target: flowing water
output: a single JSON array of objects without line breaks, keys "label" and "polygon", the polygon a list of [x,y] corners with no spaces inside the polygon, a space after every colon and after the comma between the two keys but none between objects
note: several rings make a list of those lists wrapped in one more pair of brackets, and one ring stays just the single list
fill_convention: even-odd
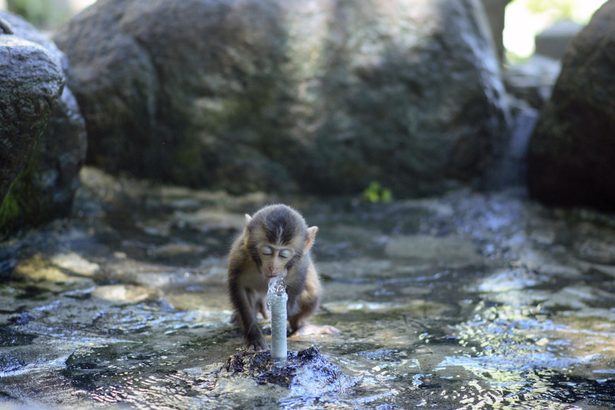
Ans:
[{"label": "flowing water", "polygon": [[[615,218],[587,211],[549,210],[526,200],[521,193],[512,191],[489,195],[462,191],[438,198],[367,205],[356,200],[272,199],[257,194],[234,199],[222,193],[152,186],[136,181],[112,178],[93,169],[85,169],[73,217],[0,244],[0,408],[160,408],[340,408],[519,408],[586,409],[615,407]],[[326,290],[322,307],[313,322],[338,327],[340,335],[290,337],[288,347],[293,352],[316,346],[326,360],[301,367],[289,387],[260,383],[254,375],[226,371],[225,362],[244,347],[239,330],[229,323],[231,312],[225,289],[225,253],[244,223],[243,215],[272,200],[287,200],[303,211],[309,223],[321,227],[314,251]]]}]

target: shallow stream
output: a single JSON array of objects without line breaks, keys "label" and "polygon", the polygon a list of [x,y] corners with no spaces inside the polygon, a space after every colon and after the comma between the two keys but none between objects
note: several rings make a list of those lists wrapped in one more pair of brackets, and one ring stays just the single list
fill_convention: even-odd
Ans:
[{"label": "shallow stream", "polygon": [[330,378],[317,367],[304,369],[289,388],[259,383],[253,378],[224,371],[225,361],[244,347],[239,331],[229,323],[231,312],[225,289],[225,252],[243,224],[243,215],[273,199],[257,194],[236,198],[220,193],[148,185],[138,181],[112,178],[94,169],[85,169],[73,216],[0,245],[0,407],[17,408],[288,408],[375,409],[418,408],[519,408],[586,409],[615,407],[615,217],[581,210],[551,210],[526,200],[521,192],[511,191],[488,195],[462,191],[438,198],[369,205],[353,199],[338,199],[323,203],[311,198],[281,198],[303,211],[309,223],[321,227],[314,251],[325,287],[324,301],[314,323],[338,327],[342,334],[289,339],[289,350],[295,351],[314,346],[340,371]]}]

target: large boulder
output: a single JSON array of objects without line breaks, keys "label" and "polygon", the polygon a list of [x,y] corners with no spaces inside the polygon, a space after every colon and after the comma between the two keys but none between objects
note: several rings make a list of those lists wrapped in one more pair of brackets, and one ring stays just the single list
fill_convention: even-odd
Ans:
[{"label": "large boulder", "polygon": [[68,67],[66,58],[51,41],[22,19],[6,12],[0,12],[0,21],[4,34],[0,34],[0,236],[19,227],[36,225],[69,213],[73,196],[78,184],[78,173],[85,156],[86,140],[84,121],[80,114],[74,97],[68,88],[64,87],[65,79],[64,70]]},{"label": "large boulder", "polygon": [[483,172],[498,158],[506,141],[506,113],[498,64],[479,0],[369,0],[360,2],[333,0],[100,0],[75,18],[54,38],[71,62],[69,81],[84,115],[89,137],[88,162],[115,173],[125,171],[134,175],[193,186],[219,188],[234,192],[257,190],[290,191],[297,189],[320,193],[350,193],[362,190],[374,180],[401,196],[439,193],[458,185],[482,181]]},{"label": "large boulder", "polygon": [[503,42],[503,34],[505,23],[505,11],[506,7],[512,0],[481,0],[486,12],[490,26],[493,40],[495,45],[500,62],[505,61],[505,50]]},{"label": "large boulder", "polygon": [[607,210],[615,210],[615,82],[613,78],[615,71],[615,0],[609,0],[596,13],[590,22],[572,42],[562,62],[562,70],[553,90],[552,97],[545,107],[530,143],[528,170],[529,189],[532,196],[549,204],[567,206],[591,206]]}]

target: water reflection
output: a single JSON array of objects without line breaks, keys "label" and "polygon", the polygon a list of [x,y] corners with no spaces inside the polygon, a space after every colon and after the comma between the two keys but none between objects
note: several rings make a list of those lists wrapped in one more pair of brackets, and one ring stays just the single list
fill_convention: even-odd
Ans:
[{"label": "water reflection", "polygon": [[321,228],[316,254],[327,292],[316,323],[340,328],[341,336],[291,337],[288,348],[295,351],[315,345],[344,373],[342,384],[329,383],[319,369],[308,369],[291,388],[260,384],[253,377],[222,372],[225,361],[244,346],[238,330],[229,324],[230,308],[225,291],[224,254],[242,219],[241,215],[261,205],[267,199],[259,195],[240,198],[180,188],[160,188],[130,180],[118,181],[87,168],[74,217],[0,246],[2,283],[0,289],[0,405],[118,408],[306,408],[602,408],[615,406],[615,267],[609,258],[615,222],[603,215],[584,212],[549,211],[525,201],[519,193],[509,192],[490,196],[461,192],[438,199],[396,202],[388,205],[359,205],[343,200],[326,203],[301,200],[308,220]]}]

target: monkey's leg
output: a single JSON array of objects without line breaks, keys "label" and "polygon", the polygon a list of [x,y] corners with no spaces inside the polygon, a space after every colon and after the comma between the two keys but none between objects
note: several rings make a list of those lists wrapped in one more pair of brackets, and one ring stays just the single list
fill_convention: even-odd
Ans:
[{"label": "monkey's leg", "polygon": [[[256,312],[260,312],[264,320],[268,320],[269,318],[265,300],[261,297],[257,295],[251,290],[247,290],[248,303]],[[230,323],[240,326],[241,322],[237,311],[235,311],[231,314]]]},{"label": "monkey's leg", "polygon": [[256,312],[248,296],[246,289],[231,281],[229,285],[229,290],[232,303],[234,305],[235,311],[240,318],[245,338],[248,343],[248,347],[253,346],[257,350],[265,350],[267,347],[262,332],[257,323],[256,318]]},{"label": "monkey's leg", "polygon": [[308,293],[304,290],[300,295],[297,301],[297,307],[289,311],[294,312],[289,317],[289,319],[291,334],[293,334],[300,330],[305,324],[308,317],[312,315],[318,306],[319,302],[319,296]]},{"label": "monkey's leg", "polygon": [[307,292],[304,291],[301,295],[298,301],[298,311],[289,317],[292,336],[319,335],[333,335],[341,333],[337,328],[327,325],[322,326],[309,324],[307,320],[315,311],[319,305],[319,296],[311,295]]},{"label": "monkey's leg", "polygon": [[261,314],[264,320],[268,320],[269,318],[269,310],[266,303],[265,299],[261,297],[262,298],[257,299],[256,304],[256,308]]}]

